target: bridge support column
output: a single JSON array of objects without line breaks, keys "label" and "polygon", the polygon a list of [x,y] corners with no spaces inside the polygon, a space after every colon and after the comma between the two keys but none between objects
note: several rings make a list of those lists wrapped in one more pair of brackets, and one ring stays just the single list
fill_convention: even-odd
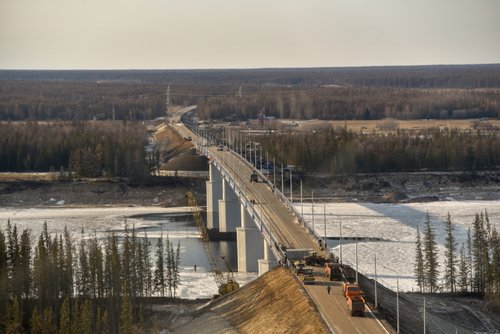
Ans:
[{"label": "bridge support column", "polygon": [[258,272],[259,270],[258,262],[264,255],[263,239],[259,229],[250,226],[251,218],[244,204],[241,202],[241,227],[236,229],[238,262],[238,272]]},{"label": "bridge support column", "polygon": [[258,260],[259,270],[259,277],[268,271],[272,270],[274,267],[278,265],[278,263],[267,242],[268,241],[264,239],[264,259],[260,259]]},{"label": "bridge support column", "polygon": [[226,179],[223,179],[222,186],[222,198],[219,202],[219,232],[235,232],[237,227],[240,226],[240,202],[238,198]]},{"label": "bridge support column", "polygon": [[211,163],[209,165],[209,172],[210,180],[206,182],[207,213],[207,229],[219,229],[219,201],[222,197],[222,177],[220,173],[216,167]]}]

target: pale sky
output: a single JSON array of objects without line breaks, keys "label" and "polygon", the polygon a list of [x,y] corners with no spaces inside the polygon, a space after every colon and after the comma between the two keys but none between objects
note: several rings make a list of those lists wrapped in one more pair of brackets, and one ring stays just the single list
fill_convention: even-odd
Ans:
[{"label": "pale sky", "polygon": [[392,65],[500,63],[500,0],[0,0],[0,69],[173,69],[293,67],[323,67]]}]

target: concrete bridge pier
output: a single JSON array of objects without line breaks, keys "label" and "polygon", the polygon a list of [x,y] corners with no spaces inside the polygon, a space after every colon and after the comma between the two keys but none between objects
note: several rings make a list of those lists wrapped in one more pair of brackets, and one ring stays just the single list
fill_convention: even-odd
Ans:
[{"label": "concrete bridge pier", "polygon": [[213,163],[209,163],[209,181],[206,181],[206,187],[207,209],[207,229],[219,229],[219,201],[222,197],[222,176],[219,171],[214,165]]},{"label": "concrete bridge pier", "polygon": [[259,277],[268,271],[272,270],[274,267],[278,265],[278,262],[275,257],[271,250],[267,240],[264,239],[264,259],[260,259],[258,260],[259,270],[258,275],[259,273]]},{"label": "concrete bridge pier", "polygon": [[219,232],[235,232],[237,227],[239,227],[241,222],[240,213],[240,203],[239,199],[227,180],[223,178],[222,183],[222,199],[219,200]]},{"label": "concrete bridge pier", "polygon": [[258,262],[264,255],[264,250],[263,239],[258,228],[251,226],[251,218],[244,203],[241,203],[241,227],[236,228],[238,265],[238,272],[259,272],[259,267]]}]

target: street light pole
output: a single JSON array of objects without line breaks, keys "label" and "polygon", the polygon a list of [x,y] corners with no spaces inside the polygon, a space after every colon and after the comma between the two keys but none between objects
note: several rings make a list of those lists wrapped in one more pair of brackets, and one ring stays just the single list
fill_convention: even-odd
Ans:
[{"label": "street light pole", "polygon": [[314,219],[314,191],[312,190],[311,198],[312,210],[312,227],[314,233],[315,222]]},{"label": "street light pole", "polygon": [[396,302],[397,322],[397,334],[401,333],[400,332],[399,312],[399,274],[396,270],[383,266],[385,268],[395,273],[396,273],[397,280],[397,284],[396,297],[397,298]]},{"label": "street light pole", "polygon": [[339,244],[339,259],[341,265],[342,263],[342,222],[340,219],[340,227]]},{"label": "street light pole", "polygon": [[356,233],[355,251],[355,264],[356,270],[355,268],[356,273],[355,280],[357,285],[358,283],[358,237]]},{"label": "street light pole", "polygon": [[293,206],[293,193],[292,178],[292,171],[290,168],[289,178],[290,176],[290,201],[292,204]]},{"label": "street light pole", "polygon": [[283,163],[281,163],[281,192],[283,196],[284,194],[284,182],[283,167]]},{"label": "street light pole", "polygon": [[303,196],[302,179],[300,181],[300,190],[301,206],[301,214],[303,220],[304,213]]}]

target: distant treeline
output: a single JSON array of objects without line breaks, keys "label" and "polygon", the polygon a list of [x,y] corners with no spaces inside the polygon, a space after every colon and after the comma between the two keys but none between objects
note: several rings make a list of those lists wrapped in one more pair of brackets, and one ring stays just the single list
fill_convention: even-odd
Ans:
[{"label": "distant treeline", "polygon": [[267,115],[282,118],[309,119],[381,119],[387,117],[402,119],[440,118],[444,119],[498,117],[500,113],[500,64],[488,65],[336,68],[232,70],[124,71],[0,71],[0,120],[108,120],[112,119],[129,120],[151,119],[165,115],[167,91],[169,85],[171,105],[198,104],[203,119],[254,119],[263,108]]},{"label": "distant treeline", "polygon": [[137,83],[158,83],[164,85],[223,85],[238,86],[242,85],[261,86],[277,85],[284,86],[319,86],[323,85],[362,86],[384,86],[408,88],[483,88],[500,87],[500,64],[483,64],[479,65],[447,65],[413,66],[348,67],[334,68],[293,68],[202,70],[71,70],[61,71],[41,70],[37,71],[31,70],[0,70],[0,80],[73,81],[107,81]]},{"label": "distant treeline", "polygon": [[50,236],[45,222],[41,235],[35,236],[27,229],[20,231],[8,222],[6,230],[0,230],[0,333],[135,333],[150,319],[152,296],[164,296],[166,291],[170,297],[175,297],[180,281],[179,267],[180,259],[180,245],[175,249],[169,239],[158,238],[155,247],[155,265],[151,253],[153,247],[146,234],[139,236],[135,228],[129,229],[126,224],[123,236],[118,237],[113,231],[104,241],[98,240],[95,235],[88,238],[82,238],[77,244],[66,228],[63,235]]},{"label": "distant treeline", "polygon": [[379,120],[384,118],[407,119],[459,119],[482,118],[500,118],[500,89],[396,89],[384,87],[332,87],[290,88],[268,88],[244,95],[240,98],[236,97],[227,98],[213,97],[203,98],[198,102],[199,110],[199,116],[203,119],[220,119],[235,120],[256,119],[260,111],[264,110],[266,116],[273,116],[280,119],[312,119],[335,120],[351,119],[364,120]]},{"label": "distant treeline", "polygon": [[35,171],[71,171],[76,177],[95,177],[104,175],[111,176],[119,176],[140,178],[148,172],[145,149],[146,137],[147,133],[144,126],[131,122],[73,122],[56,122],[48,123],[26,122],[24,123],[0,123],[0,171],[18,172]]},{"label": "distant treeline", "polygon": [[339,132],[330,130],[311,133],[294,133],[272,134],[260,137],[259,141],[267,153],[278,161],[299,166],[305,172],[351,173],[368,172],[397,172],[420,171],[461,171],[498,170],[500,166],[500,138],[498,134],[480,130],[468,132],[453,130],[448,131],[438,130],[431,130],[423,131],[419,134],[409,133],[402,130],[390,133],[376,135],[361,134],[343,130]]}]

